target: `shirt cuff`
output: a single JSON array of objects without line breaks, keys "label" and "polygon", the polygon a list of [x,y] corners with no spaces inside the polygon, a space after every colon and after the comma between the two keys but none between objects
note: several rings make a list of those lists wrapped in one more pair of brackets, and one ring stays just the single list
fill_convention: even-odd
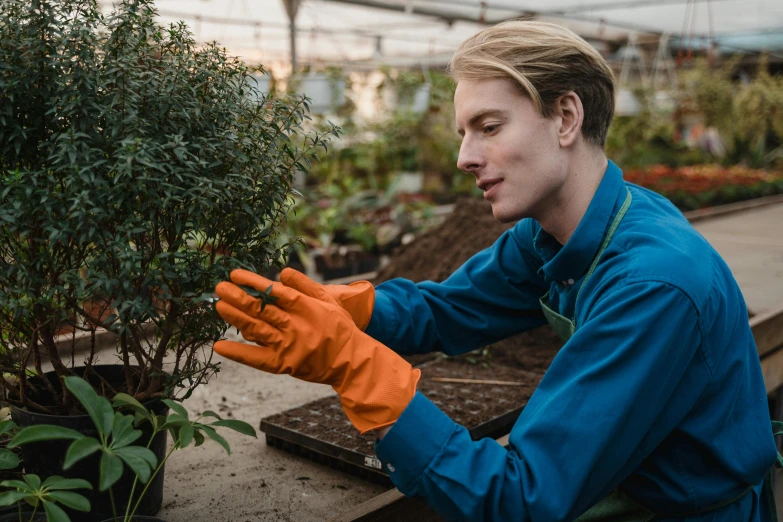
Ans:
[{"label": "shirt cuff", "polygon": [[391,332],[395,332],[397,328],[396,326],[397,320],[396,313],[392,301],[383,291],[376,288],[372,315],[369,323],[364,331],[369,336],[387,345],[385,340],[389,338]]},{"label": "shirt cuff", "polygon": [[382,439],[376,442],[375,450],[377,456],[390,476],[393,483],[402,493],[410,496],[415,495],[417,482],[433,460],[448,442],[458,425],[421,393],[417,392],[400,417]]}]

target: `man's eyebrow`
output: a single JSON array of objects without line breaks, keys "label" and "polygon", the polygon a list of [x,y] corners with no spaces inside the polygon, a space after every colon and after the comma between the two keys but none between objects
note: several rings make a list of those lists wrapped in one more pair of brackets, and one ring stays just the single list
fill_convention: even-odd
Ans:
[{"label": "man's eyebrow", "polygon": [[[470,127],[471,126],[480,120],[488,116],[494,116],[505,115],[506,111],[501,109],[491,108],[486,108],[478,111],[475,115],[471,117],[468,123]],[[456,132],[461,133],[462,129],[458,127]]]}]

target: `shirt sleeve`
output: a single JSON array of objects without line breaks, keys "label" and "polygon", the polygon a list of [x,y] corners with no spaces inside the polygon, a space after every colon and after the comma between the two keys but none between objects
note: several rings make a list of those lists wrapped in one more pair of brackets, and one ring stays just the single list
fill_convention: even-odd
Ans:
[{"label": "shirt sleeve", "polygon": [[385,464],[395,485],[406,495],[422,497],[447,520],[494,521],[564,521],[576,518],[621,483],[684,418],[707,384],[711,373],[699,354],[701,338],[697,312],[688,297],[678,289],[662,283],[634,283],[601,298],[590,311],[588,318],[557,356],[511,432],[509,451],[491,439],[472,441],[467,430],[452,421],[424,396],[418,393],[384,438],[376,443],[377,456]]},{"label": "shirt sleeve", "polygon": [[547,286],[538,272],[540,262],[532,249],[533,220],[524,220],[506,232],[490,247],[473,256],[441,284],[427,281],[416,284],[406,279],[394,279],[377,286],[373,315],[365,332],[401,354],[427,353],[433,351],[442,351],[450,355],[465,353],[545,323],[538,299],[547,291]]}]

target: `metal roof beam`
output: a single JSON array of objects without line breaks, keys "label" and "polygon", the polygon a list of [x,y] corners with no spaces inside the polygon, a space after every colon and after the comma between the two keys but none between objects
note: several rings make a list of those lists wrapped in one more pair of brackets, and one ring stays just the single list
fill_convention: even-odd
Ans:
[{"label": "metal roof beam", "polygon": [[[550,17],[594,24],[598,26],[603,25],[623,30],[656,35],[662,34],[657,29],[630,23],[619,22],[608,19],[596,18],[580,15],[579,13],[569,14],[556,10],[535,11],[531,10],[513,10],[509,5],[493,4],[487,4],[485,9],[506,10],[510,14],[493,19],[489,18],[483,19],[445,10],[433,9],[416,5],[394,4],[378,0],[325,0],[330,2],[409,13],[439,18],[447,22],[460,21],[492,25],[512,19],[530,19],[542,17]],[[441,4],[449,4],[466,7],[465,3],[458,1],[452,2],[448,0],[426,0],[430,3]],[[599,41],[611,41],[595,35],[591,35],[590,38]],[[665,2],[670,0],[659,0]]]},{"label": "metal roof beam", "polygon": [[[509,19],[509,17],[503,17],[496,19],[491,19],[481,20],[477,17],[418,6],[414,4],[409,7],[401,4],[392,4],[381,1],[373,0],[327,0],[331,2],[382,9],[425,16],[429,16],[441,19],[449,23],[456,21],[460,21],[476,23],[486,23],[491,25],[496,24]],[[538,13],[534,11],[523,10],[521,11],[515,11],[515,17],[524,18],[534,18]]]}]

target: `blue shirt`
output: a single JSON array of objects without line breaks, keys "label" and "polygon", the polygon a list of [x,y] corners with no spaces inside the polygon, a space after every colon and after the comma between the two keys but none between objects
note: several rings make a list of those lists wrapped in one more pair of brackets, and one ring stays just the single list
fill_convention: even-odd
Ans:
[{"label": "blue shirt", "polygon": [[[577,331],[557,355],[511,431],[508,451],[493,440],[472,441],[469,435],[419,392],[375,449],[395,484],[405,495],[421,496],[447,520],[496,521],[565,521],[574,519],[619,485],[640,503],[662,514],[693,512],[734,498],[753,486],[742,498],[707,514],[688,516],[660,516],[656,521],[694,521],[737,522],[769,520],[761,485],[776,456],[763,378],[742,294],[727,265],[666,198],[624,181],[620,169],[610,162],[594,198],[571,238],[563,247],[532,218],[520,221],[489,248],[475,255],[441,284],[394,279],[377,286],[374,313],[366,332],[402,355],[439,350],[454,356],[545,323],[537,300],[549,289],[551,307],[566,317],[576,317]],[[610,224],[626,197],[626,186],[632,191],[632,204],[575,305],[577,292]]]}]

